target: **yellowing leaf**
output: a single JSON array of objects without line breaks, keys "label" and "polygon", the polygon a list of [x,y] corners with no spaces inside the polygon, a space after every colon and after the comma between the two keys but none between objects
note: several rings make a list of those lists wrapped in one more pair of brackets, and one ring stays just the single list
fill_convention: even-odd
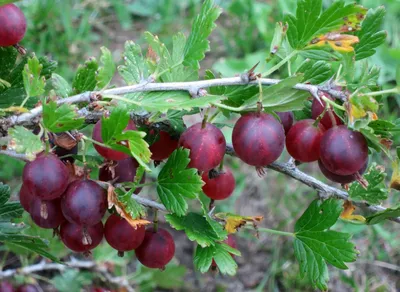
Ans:
[{"label": "yellowing leaf", "polygon": [[353,211],[354,212],[356,208],[352,203],[351,201],[345,201],[343,205],[344,208],[340,216],[342,219],[349,220],[359,221],[360,222],[365,223],[366,221],[365,217],[364,217],[360,215],[353,215]]},{"label": "yellowing leaf", "polygon": [[30,111],[26,108],[18,106],[13,106],[3,109],[0,110],[6,112],[11,112],[16,113],[16,114],[29,112]]},{"label": "yellowing leaf", "polygon": [[225,221],[225,230],[229,233],[236,233],[239,228],[247,224],[248,223],[252,223],[255,229],[257,230],[257,223],[262,221],[263,220],[263,216],[242,216],[234,214],[228,213],[218,213],[214,216],[221,220]]},{"label": "yellowing leaf", "polygon": [[320,47],[328,45],[334,50],[343,53],[353,52],[354,50],[353,45],[358,44],[359,40],[357,36],[343,34],[337,33],[328,33],[325,35],[323,35],[316,38],[311,41],[307,48],[318,47]]},{"label": "yellowing leaf", "polygon": [[146,225],[151,224],[151,222],[147,220],[139,218],[135,219],[126,211],[126,207],[123,203],[118,200],[118,197],[113,186],[109,183],[107,192],[108,196],[108,207],[110,210],[113,206],[114,207],[119,215],[123,218],[128,221],[129,224],[135,228],[136,228],[141,225]]}]

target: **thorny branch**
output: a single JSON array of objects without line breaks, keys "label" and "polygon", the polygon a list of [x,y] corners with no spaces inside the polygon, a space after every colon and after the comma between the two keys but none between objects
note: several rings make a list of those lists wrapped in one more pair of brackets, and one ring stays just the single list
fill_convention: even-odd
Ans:
[{"label": "thorny branch", "polygon": [[[224,78],[205,80],[186,82],[146,83],[110,89],[99,92],[87,92],[66,98],[57,100],[57,104],[70,103],[89,103],[96,100],[100,95],[121,95],[138,92],[161,91],[172,91],[179,90],[191,92],[195,89],[198,93],[201,89],[218,86],[246,85],[251,84],[258,86],[259,82],[263,85],[273,85],[278,83],[282,80],[278,79],[263,78],[253,81],[240,77],[231,77],[229,78]],[[42,112],[42,107],[39,106],[24,114],[11,116],[7,118],[0,119],[0,127],[4,133],[7,129],[15,125],[26,125],[32,124],[35,120]],[[307,91],[313,96],[318,98],[319,91],[324,91],[335,97],[344,100],[347,98],[346,94],[340,91],[335,90],[329,81],[328,83],[321,86],[300,83],[295,85],[293,88],[300,90]]]},{"label": "thorny branch", "polygon": [[71,268],[82,269],[86,269],[94,271],[102,275],[108,283],[116,285],[120,287],[124,287],[128,292],[133,292],[135,291],[130,285],[126,278],[122,277],[115,277],[110,274],[105,266],[92,261],[83,261],[76,259],[72,257],[70,261],[66,262],[63,264],[53,263],[49,263],[43,260],[36,264],[16,269],[11,269],[0,271],[0,279],[8,278],[17,275],[26,275],[30,274],[44,271],[49,270],[57,270],[61,272]]},{"label": "thorny branch", "polygon": [[[349,194],[345,191],[326,184],[311,176],[301,171],[292,163],[275,162],[265,167],[276,171],[291,177],[296,180],[326,195],[326,197],[335,197],[339,199],[345,200],[349,200]],[[164,212],[169,212],[163,205],[159,203],[143,197],[136,195],[132,195],[132,199],[136,200],[140,204],[145,206],[154,208]],[[355,205],[361,208],[364,208],[373,213],[387,210],[384,207],[376,205],[370,205],[364,202],[351,202]],[[227,145],[226,150],[226,154],[233,156],[237,156],[236,155],[231,145]],[[390,218],[389,220],[400,223],[400,216],[395,218]],[[98,182],[101,186],[106,188],[109,185],[106,183]]]}]

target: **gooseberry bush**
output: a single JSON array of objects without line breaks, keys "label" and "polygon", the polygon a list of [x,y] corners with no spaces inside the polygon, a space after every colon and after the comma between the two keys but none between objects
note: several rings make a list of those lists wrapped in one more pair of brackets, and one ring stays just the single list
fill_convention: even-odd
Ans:
[{"label": "gooseberry bush", "polygon": [[[197,243],[193,264],[202,274],[216,268],[220,273],[234,276],[238,267],[234,259],[241,254],[236,248],[234,234],[246,228],[291,238],[301,275],[309,280],[310,286],[324,290],[328,287],[328,264],[346,270],[346,264],[356,261],[358,253],[350,234],[330,229],[340,219],[370,225],[389,220],[400,224],[400,205],[385,208],[380,204],[388,198],[390,190],[399,190],[399,156],[391,142],[400,129],[400,124],[378,118],[379,100],[387,93],[400,93],[400,87],[381,91],[378,84],[380,70],[368,60],[385,40],[387,34],[379,28],[386,12],[383,7],[368,10],[360,5],[335,1],[328,9],[322,9],[322,0],[299,0],[296,15],[287,15],[277,24],[268,60],[258,60],[271,63],[267,72],[257,72],[257,65],[235,76],[218,76],[208,69],[203,77],[199,74],[200,63],[209,49],[208,39],[222,10],[211,0],[205,0],[188,36],[179,32],[173,38],[172,48],[167,48],[158,37],[147,31],[144,36],[147,46],[143,48],[128,39],[121,60],[115,62],[110,51],[103,46],[99,60],[90,58],[78,68],[72,83],[55,73],[57,63],[18,45],[26,29],[26,20],[17,6],[10,4],[0,6],[0,89],[2,153],[25,161],[19,202],[9,201],[10,189],[4,184],[0,186],[0,240],[34,251],[55,262],[60,262],[42,239],[23,234],[23,227],[10,223],[27,211],[34,223],[42,228],[52,229],[68,249],[88,256],[103,239],[122,257],[126,251],[135,250],[137,259],[148,268],[164,269],[177,252],[170,228],[185,232],[189,240]],[[257,227],[264,214],[216,213],[219,202],[231,196],[235,188],[235,175],[224,161],[227,154],[253,167],[260,177],[267,175],[266,169],[274,170],[309,186],[316,196],[309,206],[297,206],[305,212],[297,220],[293,232]],[[391,185],[386,185],[384,167],[368,161],[372,154],[389,159],[393,164]],[[322,182],[299,170],[297,165],[316,162],[327,181]],[[141,189],[154,185],[159,197],[155,202],[141,195]],[[183,120],[195,115],[203,120],[190,126]],[[223,127],[233,127],[231,140],[224,136]],[[117,74],[125,83],[123,87],[111,84]],[[91,143],[96,148],[97,156],[86,154]],[[285,147],[292,160],[281,162]],[[283,80],[270,78],[278,69]],[[216,116],[225,117],[223,123],[214,123]],[[148,180],[152,172],[158,173],[156,180]],[[165,224],[158,223],[161,215],[165,218]],[[98,168],[99,176],[91,174]]]}]

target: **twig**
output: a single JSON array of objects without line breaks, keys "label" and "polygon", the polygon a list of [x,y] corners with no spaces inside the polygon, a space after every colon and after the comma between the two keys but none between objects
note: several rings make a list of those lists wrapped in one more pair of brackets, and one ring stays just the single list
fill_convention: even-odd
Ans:
[{"label": "twig", "polygon": [[[292,163],[275,162],[265,167],[281,173],[291,177],[314,189],[323,194],[326,194],[326,197],[335,197],[344,200],[350,200],[349,195],[346,191],[330,186],[307,174],[301,171]],[[168,212],[168,210],[161,204],[151,200],[133,194],[132,198],[142,205],[160,210],[164,212]],[[353,204],[361,208],[365,208],[374,213],[387,210],[384,207],[376,205],[370,205],[364,202],[353,202]],[[237,156],[236,155],[231,145],[227,145],[226,150],[226,154],[233,156]],[[394,218],[389,218],[389,220],[400,223],[400,217],[396,217]],[[108,183],[97,181],[102,187],[106,188],[108,187]],[[23,156],[22,154],[19,156]]]},{"label": "twig", "polygon": [[83,261],[72,258],[69,262],[65,262],[64,264],[53,263],[49,263],[44,260],[36,264],[16,269],[9,269],[4,271],[0,271],[0,279],[8,278],[17,275],[26,275],[40,272],[48,270],[57,270],[61,272],[71,268],[92,270],[98,273],[101,273],[109,283],[114,284],[120,287],[124,287],[127,291],[132,292],[136,291],[130,286],[128,281],[123,277],[113,277],[107,270],[106,266],[100,265],[95,262],[91,261]]},{"label": "twig", "polygon": [[11,157],[28,162],[29,160],[27,156],[27,155],[14,152],[16,151],[8,150],[0,150],[0,154],[6,155],[10,157]]},{"label": "twig", "polygon": [[[66,98],[57,100],[57,104],[70,103],[88,103],[96,99],[100,95],[123,95],[138,92],[161,91],[170,91],[179,90],[188,91],[194,88],[200,89],[218,86],[224,86],[245,85],[252,84],[257,86],[259,82],[263,85],[273,85],[278,83],[282,80],[278,79],[261,78],[259,80],[247,82],[240,77],[231,77],[229,78],[224,78],[205,80],[186,82],[149,83],[145,83],[105,90],[101,92],[87,92]],[[38,106],[27,113],[16,115],[6,118],[0,120],[0,127],[5,131],[10,127],[16,125],[20,125],[32,123],[32,120],[39,116],[42,112],[42,106]],[[321,90],[325,91],[335,97],[342,99],[342,100],[346,98],[345,93],[333,89],[328,85],[319,86],[299,83],[292,88],[310,92],[314,97],[318,98],[318,91]]]}]

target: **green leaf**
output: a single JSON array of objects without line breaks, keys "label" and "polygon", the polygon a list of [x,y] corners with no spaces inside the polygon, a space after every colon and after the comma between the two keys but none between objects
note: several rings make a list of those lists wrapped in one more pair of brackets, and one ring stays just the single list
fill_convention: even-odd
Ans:
[{"label": "green leaf", "polygon": [[396,71],[396,83],[399,88],[400,86],[400,65],[398,65]]},{"label": "green leaf", "polygon": [[334,74],[331,64],[327,63],[328,62],[320,61],[314,62],[307,59],[300,66],[297,71],[297,72],[302,73],[304,73],[303,82],[305,83],[316,84],[320,84],[332,77]]},{"label": "green leaf", "polygon": [[77,113],[77,107],[74,105],[65,103],[57,107],[57,103],[55,101],[51,101],[43,105],[43,122],[45,127],[51,132],[58,133],[67,131],[79,128],[84,124],[84,118],[80,117]]},{"label": "green leaf", "polygon": [[132,41],[127,41],[125,44],[125,49],[123,55],[124,65],[119,65],[118,70],[123,79],[129,85],[137,84],[147,79],[148,77],[148,70],[145,64],[140,46]]},{"label": "green leaf", "polygon": [[[194,260],[194,264],[197,270],[203,273],[208,272],[211,266],[212,260],[214,259],[218,267],[219,271],[223,274],[227,274],[233,276],[236,274],[237,269],[237,265],[231,254],[228,252],[233,251],[232,247],[228,250],[225,244],[217,244],[213,246],[203,247],[199,245],[197,246],[195,255]],[[240,253],[237,254],[240,255]]]},{"label": "green leaf", "polygon": [[72,93],[72,89],[68,82],[62,77],[59,75],[55,73],[53,73],[48,81],[47,79],[46,87],[46,91],[48,92],[53,89],[57,96],[64,98],[69,97]]},{"label": "green leaf", "polygon": [[83,291],[83,286],[88,286],[92,284],[92,279],[94,276],[87,271],[83,271],[78,269],[67,269],[61,273],[53,278],[51,282],[58,291],[62,292],[79,291]]},{"label": "green leaf", "polygon": [[192,241],[196,241],[200,246],[204,247],[214,245],[216,240],[217,241],[223,240],[219,234],[215,232],[215,231],[204,216],[199,214],[190,212],[186,215],[180,217],[174,214],[169,214],[165,215],[166,221],[171,224],[171,226],[177,230],[184,230],[188,238]]},{"label": "green leaf", "polygon": [[10,188],[9,186],[0,182],[0,206],[3,206],[10,198],[11,193]]},{"label": "green leaf", "polygon": [[24,67],[23,74],[22,72],[24,86],[26,93],[28,97],[34,97],[42,95],[45,91],[45,77],[41,76],[41,72],[43,68],[43,64],[40,64],[39,60],[34,54],[32,58],[28,58],[27,63]]},{"label": "green leaf", "polygon": [[332,51],[328,51],[324,48],[320,48],[318,49],[310,49],[304,50],[300,52],[301,56],[302,56],[307,59],[307,58],[315,60],[326,61],[332,62],[341,60],[341,54],[335,51],[331,52]]},{"label": "green leaf", "polygon": [[74,94],[77,94],[88,91],[93,91],[96,87],[97,82],[96,79],[96,73],[98,69],[98,64],[95,58],[92,57],[87,60],[84,65],[79,66],[74,78],[72,85],[74,92]]},{"label": "green leaf", "polygon": [[199,15],[195,19],[193,23],[191,32],[186,43],[184,50],[184,59],[183,64],[197,71],[200,67],[199,63],[205,56],[205,52],[209,51],[209,43],[208,38],[211,33],[216,26],[215,22],[221,13],[222,11],[219,7],[215,6],[213,0],[204,0],[201,11]]},{"label": "green leaf", "polygon": [[[127,153],[134,157],[139,164],[140,165],[145,168],[146,171],[151,171],[148,165],[150,161],[151,154],[148,143],[143,139],[146,135],[146,132],[134,131],[130,130],[116,136],[115,137],[116,141],[115,144],[110,144],[110,145],[117,150],[121,150],[121,147],[124,151],[123,152]],[[129,148],[116,144],[121,141],[128,141]]]},{"label": "green leaf", "polygon": [[17,126],[9,129],[9,138],[10,136],[9,148],[13,149],[18,153],[23,153],[27,155],[29,159],[33,159],[36,155],[36,154],[44,150],[43,144],[39,136],[34,134],[29,130],[21,126]]},{"label": "green leaf", "polygon": [[186,128],[186,127],[183,121],[183,116],[191,114],[198,113],[199,112],[197,108],[196,110],[189,111],[181,110],[183,111],[173,110],[168,110],[167,115],[168,121],[172,129],[174,129],[174,131],[178,133],[182,133]]},{"label": "green leaf", "polygon": [[366,58],[375,54],[375,49],[380,45],[385,42],[387,34],[386,31],[380,30],[386,12],[384,6],[380,6],[375,9],[370,9],[367,14],[365,19],[362,24],[361,30],[355,34],[359,39],[359,43],[355,45],[356,60],[360,60]]},{"label": "green leaf", "polygon": [[16,218],[21,217],[22,214],[24,210],[20,204],[19,202],[9,202],[0,207],[0,221],[9,221]]},{"label": "green leaf", "polygon": [[302,278],[306,275],[312,285],[322,290],[326,290],[329,277],[326,262],[331,264],[340,269],[347,269],[346,262],[352,262],[356,260],[357,252],[353,243],[349,241],[351,236],[350,234],[327,230],[336,222],[342,211],[341,201],[330,198],[322,203],[318,200],[314,200],[296,223],[295,228],[295,236],[294,245],[295,255],[300,265],[300,271]]},{"label": "green leaf", "polygon": [[371,224],[377,224],[385,220],[392,218],[400,217],[400,205],[397,206],[392,208],[388,208],[384,211],[382,211],[375,213],[372,215],[367,217],[366,220],[367,224],[373,225]]},{"label": "green leaf", "polygon": [[366,201],[371,204],[380,204],[384,200],[388,198],[388,193],[389,191],[385,184],[386,173],[382,167],[378,166],[374,162],[371,166],[366,174],[364,174],[364,179],[368,181],[368,186],[365,190],[362,185],[358,182],[354,182],[350,187],[348,192],[351,199],[356,200],[362,200]]},{"label": "green leaf", "polygon": [[130,95],[131,99],[137,103],[137,105],[142,107],[146,110],[150,112],[157,111],[164,113],[170,110],[190,110],[194,108],[200,107],[204,107],[208,106],[212,103],[217,102],[224,98],[223,96],[207,95],[200,98],[192,98],[187,91],[160,91],[158,92],[146,92],[139,94]]},{"label": "green leaf", "polygon": [[270,47],[270,54],[272,55],[276,54],[279,50],[282,44],[282,42],[285,38],[287,29],[288,29],[288,25],[281,22],[277,22],[275,26],[274,34]]},{"label": "green leaf", "polygon": [[359,29],[359,24],[363,18],[367,10],[362,6],[355,4],[348,4],[346,5],[344,1],[334,1],[332,5],[326,10],[322,12],[322,0],[300,0],[297,5],[296,16],[290,15],[291,14],[285,16],[285,21],[288,22],[289,26],[287,33],[289,44],[296,49],[302,49],[313,39],[330,32],[338,31],[345,25],[351,28],[352,31]]},{"label": "green leaf", "polygon": [[191,199],[196,198],[196,194],[201,191],[203,183],[200,176],[197,174],[197,170],[192,168],[186,170],[186,168],[190,161],[189,156],[189,150],[180,148],[173,152],[159,174],[157,182],[157,192],[162,202],[168,210],[179,216],[185,215],[188,208],[185,198]]},{"label": "green leaf", "polygon": [[119,189],[115,189],[115,190],[117,194],[118,201],[122,203],[124,205],[124,209],[133,219],[140,218],[144,217],[146,215],[146,211],[143,207],[142,205],[141,205],[133,199],[132,200],[132,195],[135,190],[134,187],[127,192],[126,193]]},{"label": "green leaf", "polygon": [[112,79],[115,73],[116,67],[111,52],[105,47],[101,47],[101,53],[100,61],[102,65],[103,66],[99,67],[96,73],[97,88],[102,89],[106,88],[108,86]]},{"label": "green leaf", "polygon": [[122,106],[118,106],[113,109],[109,117],[102,117],[101,126],[102,134],[101,132],[103,143],[107,145],[116,140],[115,137],[123,132],[126,127],[127,127],[130,117],[126,107]]}]

